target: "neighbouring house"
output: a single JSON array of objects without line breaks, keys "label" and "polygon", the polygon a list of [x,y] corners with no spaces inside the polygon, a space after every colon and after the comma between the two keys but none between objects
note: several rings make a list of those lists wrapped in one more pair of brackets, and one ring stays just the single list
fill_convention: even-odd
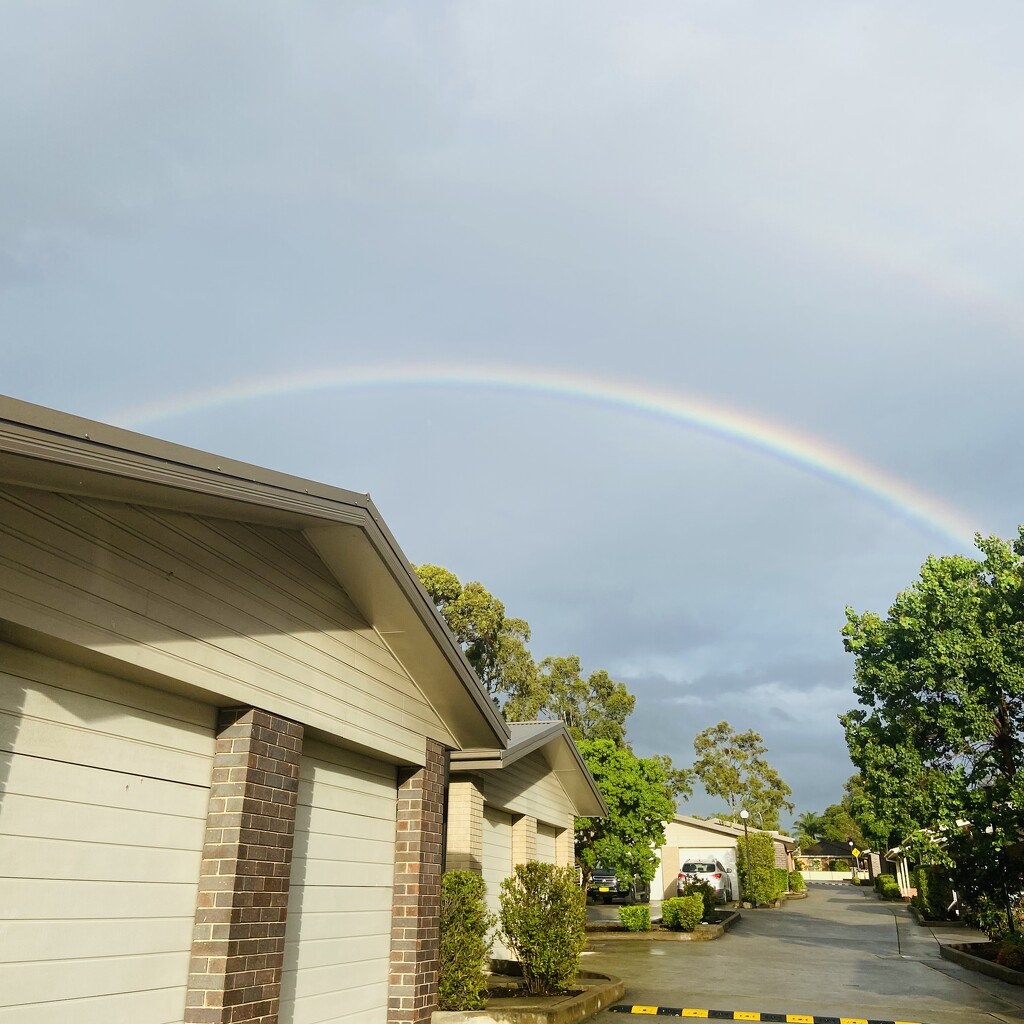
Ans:
[{"label": "neighbouring house", "polygon": [[0,398],[0,866],[2,880],[0,1018],[26,1024],[104,1024],[356,1022],[422,1024],[436,1005],[438,888],[447,826],[450,863],[478,868],[492,882],[526,856],[571,862],[571,815],[601,813],[594,785],[560,722],[510,728],[485,692],[368,496],[265,470],[10,399]]},{"label": "neighbouring house", "polygon": [[[705,819],[684,815],[678,815],[665,825],[666,842],[659,852],[660,873],[652,884],[652,891],[666,898],[676,895],[677,880],[681,865],[689,860],[718,859],[728,871],[734,896],[738,897],[740,890],[737,869],[737,845],[743,841],[744,830],[742,825],[720,819]],[[774,843],[776,867],[793,870],[792,855],[798,841],[776,831],[769,831]]]},{"label": "neighbouring house", "polygon": [[808,880],[846,879],[852,877],[854,866],[859,862],[853,855],[854,848],[848,843],[826,840],[820,840],[798,849],[797,866]]}]

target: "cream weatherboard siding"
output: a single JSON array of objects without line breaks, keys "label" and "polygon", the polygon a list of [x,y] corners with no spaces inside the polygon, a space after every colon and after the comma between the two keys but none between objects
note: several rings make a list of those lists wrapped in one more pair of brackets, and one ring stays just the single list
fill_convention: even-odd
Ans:
[{"label": "cream weatherboard siding", "polygon": [[307,740],[301,767],[279,1024],[384,1024],[386,1017],[396,825],[397,780],[395,767],[346,750]]},{"label": "cream weatherboard siding", "polygon": [[[482,876],[486,886],[486,898],[488,910],[497,917],[500,909],[499,897],[501,882],[512,874],[512,815],[485,807],[483,821],[483,845]],[[496,941],[491,954],[497,958],[509,957],[509,952],[500,942]]]},{"label": "cream weatherboard siding", "polygon": [[108,1024],[116,1020],[139,1024],[180,1024],[183,1014],[200,863],[209,797],[216,711],[211,707],[4,644],[0,644],[0,947],[0,1021],[4,1024]]},{"label": "cream weatherboard siding", "polygon": [[209,693],[222,704],[253,705],[409,764],[422,759],[424,734],[454,746],[450,733],[388,646],[360,615],[345,592],[330,576],[302,532],[0,485],[0,617]]},{"label": "cream weatherboard siding", "polygon": [[538,861],[553,864],[557,863],[557,848],[556,843],[558,830],[551,826],[539,823],[537,828],[536,855]]},{"label": "cream weatherboard siding", "polygon": [[485,784],[485,800],[488,805],[502,808],[514,814],[529,815],[541,822],[561,827],[566,819],[566,815],[573,805],[556,775],[539,755],[532,755],[498,771],[487,773]]}]

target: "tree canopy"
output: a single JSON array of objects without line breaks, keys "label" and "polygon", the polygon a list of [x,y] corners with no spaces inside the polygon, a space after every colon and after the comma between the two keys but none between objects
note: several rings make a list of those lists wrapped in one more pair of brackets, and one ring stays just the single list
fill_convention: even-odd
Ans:
[{"label": "tree canopy", "polygon": [[610,739],[581,740],[577,745],[609,808],[607,818],[577,818],[575,840],[577,858],[587,877],[597,864],[612,868],[626,877],[639,876],[647,882],[653,879],[658,862],[655,852],[665,843],[665,824],[675,816],[672,788],[659,758],[639,758]]},{"label": "tree canopy", "polygon": [[753,730],[738,734],[725,720],[705,729],[695,737],[694,747],[697,758],[692,770],[710,796],[722,797],[728,804],[727,818],[738,819],[740,810],[746,809],[757,827],[776,830],[779,826],[779,812],[784,808],[791,812],[794,806],[788,799],[792,792],[765,758],[767,751],[762,736]]},{"label": "tree canopy", "polygon": [[1024,794],[1020,769],[1024,755],[1024,530],[1012,544],[994,537],[976,540],[981,559],[958,556],[928,558],[917,580],[898,596],[886,616],[848,609],[843,645],[855,658],[855,692],[860,705],[841,717],[851,755],[882,828],[900,843],[922,828],[957,865],[959,887],[967,889],[987,872],[1016,873],[1020,885],[1022,833],[1019,814]]}]

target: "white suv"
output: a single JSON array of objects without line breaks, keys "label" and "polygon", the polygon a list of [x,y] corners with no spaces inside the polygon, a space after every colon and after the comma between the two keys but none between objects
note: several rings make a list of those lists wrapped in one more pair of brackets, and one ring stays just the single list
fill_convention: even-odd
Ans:
[{"label": "white suv", "polygon": [[688,881],[695,878],[709,883],[715,891],[716,901],[728,903],[734,899],[727,869],[717,860],[704,860],[702,861],[688,861],[682,864],[677,878],[677,893],[681,895],[684,887]]}]

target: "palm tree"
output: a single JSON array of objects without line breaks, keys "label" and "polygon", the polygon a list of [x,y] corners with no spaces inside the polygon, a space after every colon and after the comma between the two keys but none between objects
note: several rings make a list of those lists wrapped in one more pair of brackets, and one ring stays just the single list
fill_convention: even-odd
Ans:
[{"label": "palm tree", "polygon": [[798,835],[808,837],[815,841],[821,838],[822,832],[825,824],[823,816],[813,811],[804,812],[795,819],[794,825]]}]

